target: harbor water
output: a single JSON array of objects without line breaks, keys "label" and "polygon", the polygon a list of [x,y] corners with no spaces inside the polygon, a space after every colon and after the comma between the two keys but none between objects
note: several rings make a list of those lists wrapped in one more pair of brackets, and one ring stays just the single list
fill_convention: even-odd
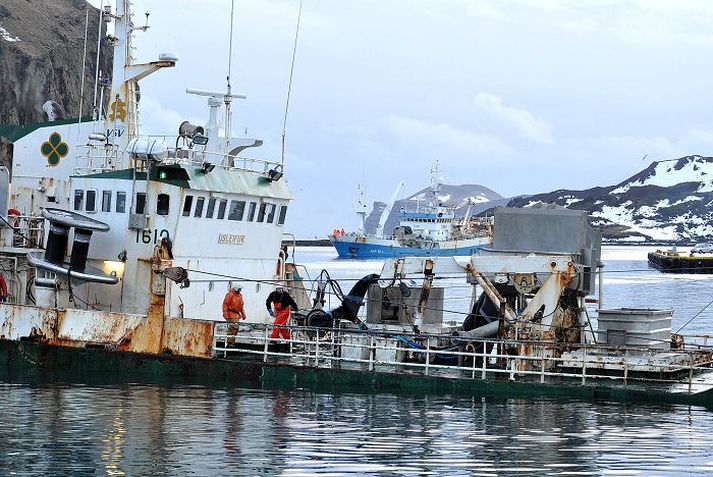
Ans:
[{"label": "harbor water", "polygon": [[[300,390],[210,387],[167,384],[96,383],[42,374],[17,379],[0,374],[0,475],[169,475],[173,476],[226,475],[568,475],[713,475],[713,413],[704,408],[676,405],[578,401],[466,397],[349,392],[329,394]],[[673,331],[700,312],[686,328],[687,334],[713,331],[713,305],[701,312],[713,299],[713,276],[661,273],[646,266],[647,247],[604,247],[606,306],[674,308]],[[311,277],[327,267],[335,278],[352,279],[380,270],[381,262],[337,260],[331,248],[306,248],[297,250],[297,261],[307,264]],[[449,279],[446,320],[458,320],[470,302],[461,280]],[[352,282],[344,281],[345,292]]]}]

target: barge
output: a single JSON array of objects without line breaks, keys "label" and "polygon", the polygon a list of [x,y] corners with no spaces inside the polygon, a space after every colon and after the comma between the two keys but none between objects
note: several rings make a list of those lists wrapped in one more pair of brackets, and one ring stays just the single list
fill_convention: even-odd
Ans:
[{"label": "barge", "polygon": [[648,261],[649,265],[663,272],[670,273],[681,273],[704,274],[713,273],[713,255],[697,255],[693,253],[686,254],[678,252],[674,250],[657,250],[648,254]]}]

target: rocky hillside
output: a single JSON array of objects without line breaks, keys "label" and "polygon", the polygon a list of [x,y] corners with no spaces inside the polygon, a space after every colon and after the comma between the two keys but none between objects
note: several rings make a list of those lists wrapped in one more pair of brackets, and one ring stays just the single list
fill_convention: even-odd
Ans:
[{"label": "rocky hillside", "polygon": [[553,203],[573,209],[590,211],[593,225],[601,227],[605,238],[632,241],[654,240],[659,241],[700,241],[713,239],[713,157],[696,156],[683,157],[678,159],[654,162],[647,168],[618,184],[606,187],[597,187],[585,190],[563,190],[512,199],[507,205],[517,207],[526,207],[544,203]]},{"label": "rocky hillside", "polygon": [[[463,216],[468,206],[463,204],[467,199],[471,205],[471,213],[476,214],[486,209],[501,205],[505,205],[508,201],[499,194],[481,185],[468,184],[464,185],[442,185],[439,199],[443,205],[453,207],[462,206],[456,210],[457,215]],[[386,223],[384,229],[387,234],[398,225],[398,213],[403,207],[407,210],[415,210],[419,202],[427,199],[429,192],[427,187],[409,196],[396,202]],[[374,233],[386,204],[382,202],[374,202],[373,209],[367,217],[366,224],[368,233]]]},{"label": "rocky hillside", "polygon": [[[83,0],[1,0],[0,5],[0,124],[25,124],[46,120],[42,106],[48,101],[56,101],[66,117],[75,117],[79,115],[80,90],[85,23],[85,11],[89,9],[89,35],[85,79],[84,104],[82,115],[91,114],[94,87],[98,10]],[[102,53],[101,69],[106,72],[110,71],[111,58],[107,40],[103,40]],[[8,159],[0,157],[2,163]]]}]

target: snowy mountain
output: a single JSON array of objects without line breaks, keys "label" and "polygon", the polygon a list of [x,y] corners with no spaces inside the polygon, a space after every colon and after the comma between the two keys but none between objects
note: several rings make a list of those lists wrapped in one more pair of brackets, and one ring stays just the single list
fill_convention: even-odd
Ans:
[{"label": "snowy mountain", "polygon": [[632,241],[654,240],[659,241],[700,241],[713,239],[713,158],[694,155],[671,160],[653,162],[649,167],[620,183],[609,187],[597,187],[585,190],[559,190],[548,193],[511,199],[508,206],[526,207],[547,203],[553,203],[573,209],[590,211],[593,225],[601,227],[604,238]]},{"label": "snowy mountain", "polygon": [[[445,207],[460,207],[456,209],[456,216],[462,216],[469,206],[463,204],[468,200],[471,205],[471,214],[475,215],[484,210],[500,205],[504,205],[509,201],[499,194],[483,186],[474,184],[456,185],[447,185],[443,184],[438,198]],[[398,224],[398,213],[403,207],[407,210],[415,210],[419,202],[426,200],[430,193],[427,187],[405,198],[396,202],[385,224],[384,231],[389,234]],[[373,205],[373,209],[367,217],[366,223],[367,233],[374,233],[378,225],[379,220],[386,205],[385,203],[376,201]]]}]

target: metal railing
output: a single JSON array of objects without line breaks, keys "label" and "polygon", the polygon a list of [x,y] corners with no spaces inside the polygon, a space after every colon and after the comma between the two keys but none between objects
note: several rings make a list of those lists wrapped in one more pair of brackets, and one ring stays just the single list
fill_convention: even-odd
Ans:
[{"label": "metal railing", "polygon": [[[161,162],[165,164],[175,164],[201,167],[206,162],[210,162],[213,166],[228,170],[262,173],[267,173],[270,169],[283,168],[280,162],[248,157],[231,156],[227,154],[184,147],[167,147],[168,157]],[[114,170],[118,167],[129,167],[128,163],[120,166],[118,157],[122,154],[114,144],[106,145],[102,143],[98,145],[91,144],[78,146],[77,165],[73,171],[77,176]],[[177,137],[154,135],[140,137],[161,139],[167,144],[174,144]],[[225,166],[224,162],[233,164]]]},{"label": "metal railing", "polygon": [[4,248],[15,248],[38,249],[43,248],[44,244],[44,229],[45,219],[40,216],[28,215],[8,215],[7,221],[11,226],[3,225],[0,229],[0,242]]},{"label": "metal railing", "polygon": [[[644,347],[614,347],[591,344],[567,344],[548,341],[525,341],[494,339],[476,339],[438,334],[420,334],[339,328],[329,329],[290,325],[252,324],[241,324],[237,335],[230,334],[220,325],[216,326],[213,345],[214,355],[226,357],[231,354],[243,354],[260,356],[264,362],[277,361],[293,366],[348,367],[393,373],[404,372],[458,379],[494,379],[521,380],[544,383],[554,378],[563,379],[584,385],[589,380],[609,380],[623,383],[638,382],[684,385],[683,392],[693,393],[701,390],[702,385],[713,388],[713,379],[704,383],[695,379],[702,369],[713,371],[713,349],[677,350],[654,350]],[[271,338],[274,328],[288,328],[291,333],[290,339]],[[283,344],[280,348],[270,345]]]}]

